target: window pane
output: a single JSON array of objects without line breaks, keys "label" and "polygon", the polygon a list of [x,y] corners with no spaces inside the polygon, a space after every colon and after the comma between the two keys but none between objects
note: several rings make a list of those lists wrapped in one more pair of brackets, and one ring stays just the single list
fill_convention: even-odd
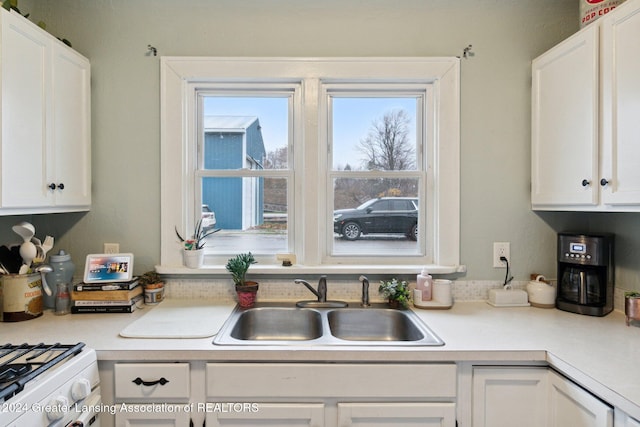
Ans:
[{"label": "window pane", "polygon": [[288,218],[287,193],[287,180],[283,178],[257,177],[207,177],[202,179],[202,188],[203,218],[209,213],[204,210],[209,209],[214,214],[215,224],[210,226],[222,230],[208,237],[206,247],[210,253],[236,253],[240,251],[251,251],[256,254],[270,254],[286,251],[288,246],[287,223]]},{"label": "window pane", "polygon": [[416,97],[332,97],[332,116],[333,170],[415,170],[417,166],[416,155],[416,124],[417,106]]},{"label": "window pane", "polygon": [[420,203],[418,195],[419,180],[412,178],[388,178],[372,179],[350,178],[336,178],[334,182],[334,213],[333,226],[334,230],[333,255],[368,255],[375,254],[398,255],[416,255],[420,252],[417,240],[419,219],[418,210]]},{"label": "window pane", "polygon": [[203,124],[205,136],[205,144],[204,165],[205,169],[286,169],[288,165],[289,97],[221,96],[206,96],[204,100],[204,117]]}]

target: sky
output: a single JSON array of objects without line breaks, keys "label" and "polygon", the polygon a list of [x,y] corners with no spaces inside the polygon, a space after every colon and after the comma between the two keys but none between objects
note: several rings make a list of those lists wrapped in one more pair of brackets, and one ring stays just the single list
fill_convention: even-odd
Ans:
[{"label": "sky", "polygon": [[[416,99],[411,97],[401,98],[373,98],[333,97],[333,167],[342,168],[347,162],[354,168],[360,166],[363,156],[356,148],[360,140],[366,138],[374,120],[382,118],[384,114],[393,110],[404,109],[412,118],[410,138],[415,142],[415,131]],[[288,97],[218,97],[212,96],[205,98],[204,115],[255,116],[259,119],[267,153],[287,144]]]}]

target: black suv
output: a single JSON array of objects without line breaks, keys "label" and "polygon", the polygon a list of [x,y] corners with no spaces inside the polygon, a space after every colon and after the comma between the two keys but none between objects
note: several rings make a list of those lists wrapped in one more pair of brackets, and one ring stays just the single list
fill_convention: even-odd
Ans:
[{"label": "black suv", "polygon": [[401,233],[413,240],[417,240],[418,198],[385,197],[370,200],[354,209],[343,209],[334,211],[334,232],[349,240],[357,240],[361,234],[394,233]]}]

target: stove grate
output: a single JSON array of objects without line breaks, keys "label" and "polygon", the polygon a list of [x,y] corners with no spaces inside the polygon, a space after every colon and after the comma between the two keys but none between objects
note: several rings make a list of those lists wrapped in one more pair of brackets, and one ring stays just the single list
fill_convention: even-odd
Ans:
[{"label": "stove grate", "polygon": [[[0,347],[0,402],[3,402],[22,391],[27,383],[44,372],[71,357],[81,352],[85,344],[81,343],[68,345],[54,344],[44,344],[30,345],[25,343],[20,345],[7,344]],[[23,357],[26,363],[13,363]],[[46,356],[43,361],[34,361],[41,356]]]}]

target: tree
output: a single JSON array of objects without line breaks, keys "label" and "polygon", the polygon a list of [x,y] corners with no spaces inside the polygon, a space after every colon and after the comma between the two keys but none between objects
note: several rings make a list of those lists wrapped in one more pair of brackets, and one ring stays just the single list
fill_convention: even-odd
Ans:
[{"label": "tree", "polygon": [[370,170],[406,170],[415,168],[415,149],[409,140],[409,127],[412,121],[405,110],[394,110],[384,114],[383,117],[373,121],[367,137],[360,141],[358,150],[364,154],[363,163],[364,168]]},{"label": "tree", "polygon": [[286,146],[284,147],[276,148],[275,150],[267,152],[265,156],[264,163],[264,169],[283,169],[287,168],[287,161],[288,151]]}]

